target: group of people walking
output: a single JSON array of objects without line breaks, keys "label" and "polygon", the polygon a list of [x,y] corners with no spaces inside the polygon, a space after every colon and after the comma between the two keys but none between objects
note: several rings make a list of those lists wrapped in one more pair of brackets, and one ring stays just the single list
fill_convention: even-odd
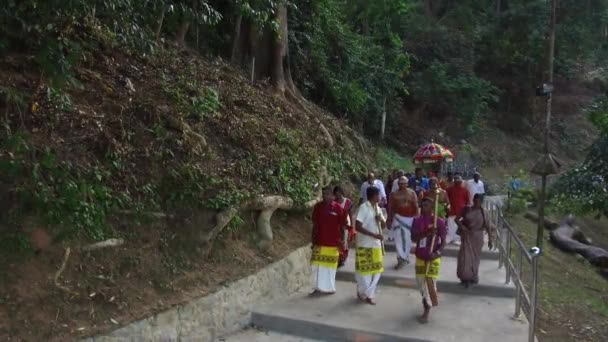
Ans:
[{"label": "group of people walking", "polygon": [[493,228],[482,207],[485,188],[479,173],[475,173],[472,180],[465,182],[459,174],[447,173],[443,180],[433,174],[425,175],[422,169],[416,169],[413,175],[401,171],[395,172],[386,185],[370,172],[360,189],[358,209],[340,187],[323,189],[323,200],[314,207],[312,217],[312,264],[314,288],[311,296],[328,295],[336,292],[335,278],[337,269],[343,265],[348,257],[349,243],[355,242],[355,274],[357,285],[357,299],[363,303],[374,305],[377,285],[384,270],[383,262],[385,237],[384,230],[389,230],[388,239],[394,241],[397,258],[394,269],[399,271],[411,263],[412,245],[416,244],[414,249],[416,281],[422,295],[423,311],[420,321],[427,323],[431,307],[437,304],[437,291],[435,282],[439,274],[442,251],[447,244],[459,244],[457,275],[465,287],[479,283],[478,271],[485,232],[489,235],[489,248],[493,248],[491,235]]}]

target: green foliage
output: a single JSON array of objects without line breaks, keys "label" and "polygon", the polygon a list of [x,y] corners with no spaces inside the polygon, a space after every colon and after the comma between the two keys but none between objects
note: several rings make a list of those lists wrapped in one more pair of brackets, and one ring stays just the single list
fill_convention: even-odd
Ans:
[{"label": "green foliage", "polygon": [[411,160],[404,157],[396,151],[390,148],[382,147],[377,150],[376,158],[376,164],[378,168],[388,170],[386,171],[391,172],[394,170],[404,170],[407,172],[412,172],[414,169],[414,167]]},{"label": "green foliage", "polygon": [[198,96],[192,97],[191,100],[192,111],[192,115],[200,119],[210,115],[218,115],[218,111],[221,105],[218,92],[212,88],[208,87],[204,90],[199,92]]},{"label": "green foliage", "polygon": [[115,193],[106,185],[105,180],[111,175],[97,167],[88,170],[82,170],[66,162],[59,162],[51,150],[39,151],[33,151],[24,136],[17,134],[4,141],[0,149],[7,152],[0,157],[0,172],[7,178],[3,181],[17,184],[16,192],[21,208],[32,211],[47,224],[58,228],[59,237],[63,237],[83,234],[95,240],[106,238],[109,228],[106,223],[106,219],[110,212],[121,205],[121,196]]},{"label": "green foliage", "polygon": [[222,18],[222,14],[210,5],[209,1],[203,0],[156,0],[155,2],[160,6],[167,6],[170,14],[183,17],[189,18],[194,22],[201,24],[212,25],[217,24]]},{"label": "green foliage", "polygon": [[608,96],[604,95],[597,99],[596,100],[587,111],[588,116],[591,122],[604,134],[608,134]]},{"label": "green foliage", "polygon": [[[407,1],[380,1],[368,2],[323,0],[321,1],[306,1],[298,6],[299,11],[293,15],[293,20],[290,24],[294,63],[298,67],[294,70],[295,80],[306,95],[343,116],[347,116],[357,122],[363,122],[370,133],[379,130],[379,117],[384,108],[384,98],[394,102],[394,97],[405,93],[406,87],[402,80],[409,70],[409,55],[405,52],[398,30],[400,17],[408,11]],[[360,29],[365,26],[365,33]]]},{"label": "green foliage", "polygon": [[214,194],[213,194],[204,200],[204,206],[209,209],[219,210],[224,209],[228,207],[238,205],[249,199],[253,196],[247,189],[242,189],[238,188],[235,184],[231,183],[222,184],[223,188],[218,191],[214,191]]},{"label": "green foliage", "polygon": [[591,146],[585,161],[576,168],[561,176],[554,188],[554,194],[552,202],[558,210],[569,213],[582,214],[592,213],[592,214],[608,216],[608,105],[607,96],[602,96],[588,110],[589,118],[601,132],[601,136]]},{"label": "green foliage", "polygon": [[319,156],[314,151],[307,147],[303,147],[301,143],[301,132],[285,129],[281,129],[277,134],[277,149],[276,154],[279,158],[276,167],[268,175],[268,181],[271,192],[284,194],[290,197],[297,203],[303,203],[309,200],[312,196],[313,187],[318,181],[319,173],[321,164]]},{"label": "green foliage", "polygon": [[71,98],[68,93],[63,92],[59,89],[52,87],[48,87],[46,91],[46,95],[47,101],[53,105],[57,109],[64,112],[68,112],[72,111],[73,107]]},{"label": "green foliage", "polygon": [[150,51],[154,44],[148,38],[150,31],[146,23],[146,13],[154,13],[148,10],[151,3],[132,0],[75,0],[71,1],[53,0],[43,1],[31,0],[19,1],[9,0],[7,4],[0,9],[0,35],[7,37],[6,45],[10,48],[35,52],[36,61],[42,72],[57,84],[73,81],[72,67],[84,59],[84,50],[97,48],[97,43],[114,43],[123,44],[128,47]]},{"label": "green foliage", "polygon": [[528,207],[528,203],[526,199],[521,197],[515,197],[511,198],[507,208],[507,212],[510,214],[519,214],[524,213],[527,211]]},{"label": "green foliage", "polygon": [[14,257],[17,255],[22,255],[25,253],[33,252],[32,251],[28,236],[22,231],[16,231],[12,232],[3,232],[0,235],[0,257],[8,257],[6,258]]},{"label": "green foliage", "polygon": [[496,102],[498,90],[491,83],[480,78],[471,73],[464,73],[450,65],[439,62],[433,62],[428,68],[412,75],[413,79],[411,91],[419,101],[427,103],[437,111],[450,113],[454,113],[460,118],[468,133],[472,135],[478,128],[479,118],[489,110],[489,104]]},{"label": "green foliage", "polygon": [[[522,213],[527,211],[529,203],[535,204],[538,198],[536,190],[530,180],[529,173],[523,170],[519,170],[516,174],[504,176],[503,188],[501,189],[501,193],[505,194],[510,193],[511,196],[508,200],[508,205],[507,209],[509,213],[514,214]],[[517,190],[513,190],[510,183],[515,180],[519,181],[519,187]]]},{"label": "green foliage", "polygon": [[202,207],[201,199],[206,188],[206,184],[212,184],[216,181],[207,177],[203,171],[198,165],[188,163],[184,163],[170,168],[162,180],[159,189],[162,194],[165,194],[164,202],[166,207],[171,208],[177,208],[183,205],[191,207]]},{"label": "green foliage", "polygon": [[231,233],[237,232],[244,226],[245,222],[239,215],[235,215],[227,225],[225,229],[229,232],[233,232]]},{"label": "green foliage", "polygon": [[588,154],[586,161],[576,168],[569,171],[561,177],[553,189],[555,193],[552,199],[552,202],[558,210],[565,213],[584,214],[588,213],[608,216],[608,135],[605,134],[593,144]]}]

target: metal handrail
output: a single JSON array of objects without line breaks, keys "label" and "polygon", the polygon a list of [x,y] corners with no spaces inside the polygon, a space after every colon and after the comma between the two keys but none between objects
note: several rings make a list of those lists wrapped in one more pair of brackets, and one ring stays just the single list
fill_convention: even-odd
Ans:
[{"label": "metal handrail", "polygon": [[[514,231],[511,225],[507,222],[499,205],[487,201],[484,208],[490,213],[490,218],[496,229],[497,237],[497,241],[496,245],[499,253],[499,268],[505,266],[506,274],[505,284],[513,283],[516,289],[515,308],[514,318],[518,319],[521,317],[522,307],[522,298],[528,309],[527,316],[529,324],[528,341],[535,342],[535,335],[537,308],[537,292],[538,270],[538,262],[541,252],[538,247],[533,247],[528,249]],[[524,260],[528,263],[531,269],[531,277],[530,294],[524,285],[523,264]],[[517,260],[513,261],[513,240],[515,244],[514,252]]]}]

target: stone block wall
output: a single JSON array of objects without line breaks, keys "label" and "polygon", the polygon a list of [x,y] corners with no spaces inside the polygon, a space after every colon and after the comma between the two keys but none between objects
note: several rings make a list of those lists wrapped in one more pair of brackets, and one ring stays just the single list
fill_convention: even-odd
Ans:
[{"label": "stone block wall", "polygon": [[252,308],[257,305],[282,300],[292,295],[306,286],[310,285],[310,246],[305,246],[293,252],[285,258],[266,267],[257,273],[232,283],[209,295],[178,306],[145,319],[132,323],[106,335],[86,339],[82,342],[155,341],[213,341],[220,337],[238,331],[250,323]]}]

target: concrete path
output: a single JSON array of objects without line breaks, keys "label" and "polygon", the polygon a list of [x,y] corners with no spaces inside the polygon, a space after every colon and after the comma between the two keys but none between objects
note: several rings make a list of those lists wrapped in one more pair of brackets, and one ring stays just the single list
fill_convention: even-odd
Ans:
[{"label": "concrete path", "polygon": [[[287,301],[257,308],[252,314],[252,323],[258,330],[248,331],[225,340],[229,342],[244,341],[267,342],[351,341],[356,342],[397,342],[408,341],[447,342],[455,341],[478,342],[496,341],[503,342],[518,342],[527,340],[528,325],[526,321],[513,320],[515,288],[511,285],[506,285],[504,269],[498,269],[498,252],[484,249],[480,269],[480,284],[467,290],[459,283],[456,273],[458,246],[448,246],[443,256],[438,284],[440,305],[431,311],[431,323],[423,325],[416,321],[422,310],[421,297],[416,287],[414,268],[411,264],[398,271],[392,269],[396,262],[394,246],[387,242],[384,263],[385,271],[382,276],[376,299],[378,305],[374,306],[359,303],[356,299],[356,286],[354,276],[355,251],[352,250],[346,264],[337,274],[337,294],[330,296],[310,299],[306,293],[301,293]],[[493,197],[491,201],[500,205],[502,197]]]},{"label": "concrete path", "polygon": [[414,290],[391,287],[381,287],[377,296],[377,306],[359,304],[355,296],[355,283],[337,282],[338,293],[332,296],[312,299],[302,294],[286,302],[260,308],[254,312],[252,319],[254,326],[279,332],[327,341],[364,341],[368,342],[393,341],[435,341],[439,342],[450,341],[485,342],[489,341],[512,342],[526,341],[527,325],[509,318],[515,308],[513,299],[478,296],[467,296],[444,293],[440,293],[440,306],[432,310],[431,322],[425,326],[418,323],[417,318],[422,309],[420,293]]},{"label": "concrete path", "polygon": [[257,330],[258,329],[248,329],[240,333],[230,336],[226,338],[219,339],[220,342],[317,342],[321,340],[310,339],[301,337],[273,332]]},{"label": "concrete path", "polygon": [[[482,259],[480,266],[480,284],[472,288],[466,289],[462,286],[456,274],[457,258],[444,256],[441,261],[440,275],[437,284],[439,291],[453,293],[471,295],[482,295],[494,297],[503,297],[512,298],[515,293],[515,287],[511,285],[505,285],[505,275],[504,270],[498,268],[498,261],[492,260]],[[383,259],[384,263],[384,272],[380,281],[380,286],[385,285],[416,289],[415,272],[413,263],[397,271],[393,269],[397,259],[396,253],[392,252],[387,252]],[[355,251],[351,250],[350,255],[344,267],[338,270],[337,275],[337,280],[350,281],[355,282]],[[412,255],[411,259],[413,262],[416,258]]]}]

